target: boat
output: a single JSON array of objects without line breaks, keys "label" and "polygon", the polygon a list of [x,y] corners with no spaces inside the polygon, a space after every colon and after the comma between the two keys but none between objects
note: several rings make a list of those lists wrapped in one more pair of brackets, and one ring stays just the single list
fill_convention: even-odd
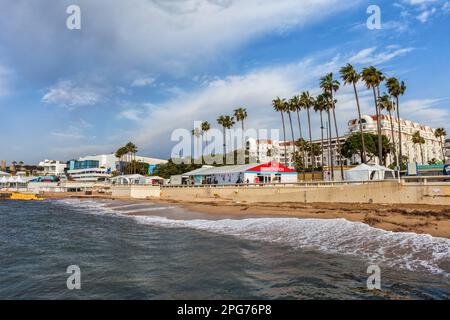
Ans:
[{"label": "boat", "polygon": [[0,193],[0,199],[16,200],[35,201],[41,201],[45,199],[40,197],[39,197],[35,194],[25,194],[16,192],[13,192],[9,193]]}]

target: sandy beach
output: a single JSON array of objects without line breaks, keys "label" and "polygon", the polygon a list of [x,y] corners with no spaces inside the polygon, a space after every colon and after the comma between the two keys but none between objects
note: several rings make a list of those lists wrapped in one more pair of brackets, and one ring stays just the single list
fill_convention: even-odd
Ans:
[{"label": "sandy beach", "polygon": [[[139,203],[149,201],[172,205],[181,206],[190,212],[202,214],[202,218],[211,219],[239,219],[263,217],[290,217],[301,218],[334,219],[344,218],[350,221],[365,223],[373,227],[395,232],[412,232],[422,234],[429,234],[436,237],[450,238],[450,208],[445,206],[421,205],[384,205],[380,204],[322,203],[307,204],[299,203],[262,203],[254,204],[238,203],[226,200],[195,202],[154,199],[150,200],[119,199],[123,201]],[[106,194],[96,194],[90,195],[57,193],[55,194],[46,194],[45,197],[49,199],[75,198],[86,199],[114,199]],[[135,215],[152,215],[152,212],[141,212]]]}]

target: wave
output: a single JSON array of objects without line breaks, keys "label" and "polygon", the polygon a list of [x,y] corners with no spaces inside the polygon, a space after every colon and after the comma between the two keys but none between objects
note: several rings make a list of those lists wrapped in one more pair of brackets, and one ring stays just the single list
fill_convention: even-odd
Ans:
[{"label": "wave", "polygon": [[[261,241],[290,246],[296,249],[309,249],[331,254],[346,255],[361,257],[368,260],[370,264],[386,265],[414,271],[426,271],[450,277],[450,239],[439,238],[424,234],[392,232],[374,228],[362,223],[349,221],[344,219],[334,219],[330,220],[320,219],[276,218],[257,218],[238,220],[231,219],[217,220],[176,220],[155,216],[127,216],[142,224],[170,228],[187,228],[232,236],[248,240]],[[105,207],[104,203],[94,201],[90,202],[83,201],[81,206],[96,212],[114,213],[122,215],[118,212]],[[158,210],[164,210],[172,207],[162,207]],[[77,202],[77,207],[81,204]]]}]

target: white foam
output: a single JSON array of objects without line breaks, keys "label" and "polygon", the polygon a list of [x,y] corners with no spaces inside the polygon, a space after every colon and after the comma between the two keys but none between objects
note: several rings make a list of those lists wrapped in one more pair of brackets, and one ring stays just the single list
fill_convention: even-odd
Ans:
[{"label": "white foam", "polygon": [[450,240],[412,233],[396,233],[374,228],[362,223],[351,222],[344,219],[325,220],[321,219],[273,218],[263,218],[239,220],[175,220],[159,217],[141,216],[143,217],[134,217],[138,222],[151,225],[171,227],[184,227],[239,237],[244,239],[262,241],[286,245],[300,249],[314,249],[325,253],[342,254],[363,257],[371,263],[413,270],[427,270],[431,272],[450,276],[450,270],[444,270],[438,265],[446,261],[447,269],[450,264]]},{"label": "white foam", "polygon": [[[450,239],[439,238],[424,234],[392,232],[374,228],[362,223],[348,221],[344,219],[327,220],[323,219],[273,218],[261,218],[237,220],[228,219],[222,220],[174,220],[163,217],[153,216],[127,216],[143,224],[171,228],[188,228],[232,236],[249,240],[262,241],[285,245],[300,249],[312,249],[327,253],[362,257],[371,263],[412,270],[422,270],[440,274],[450,277]],[[120,216],[124,213],[105,207],[105,203],[94,201],[65,200],[61,202],[96,214],[111,213]],[[171,207],[153,208],[159,210],[171,209]],[[149,211],[149,207],[141,210]]]}]

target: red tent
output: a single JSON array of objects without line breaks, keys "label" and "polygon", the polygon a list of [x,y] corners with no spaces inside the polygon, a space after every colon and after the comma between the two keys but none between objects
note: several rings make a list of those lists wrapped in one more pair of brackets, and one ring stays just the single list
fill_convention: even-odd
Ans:
[{"label": "red tent", "polygon": [[262,164],[252,168],[246,170],[246,172],[257,173],[296,173],[296,171],[289,168],[277,162],[267,162],[269,163]]}]

